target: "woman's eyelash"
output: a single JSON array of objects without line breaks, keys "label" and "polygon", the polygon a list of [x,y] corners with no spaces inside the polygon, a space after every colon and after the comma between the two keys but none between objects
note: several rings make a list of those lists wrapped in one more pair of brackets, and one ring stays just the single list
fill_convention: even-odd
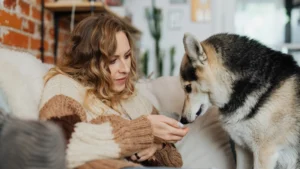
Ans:
[{"label": "woman's eyelash", "polygon": [[[126,59],[130,58],[131,54],[130,52],[129,54],[125,55],[125,59]],[[114,59],[109,62],[110,64],[114,64],[115,63],[117,59]]]},{"label": "woman's eyelash", "polygon": [[132,55],[130,54],[128,54],[124,57],[127,58],[128,58]]},{"label": "woman's eyelash", "polygon": [[116,61],[116,59],[113,60],[112,61],[111,59],[110,64],[114,64]]}]

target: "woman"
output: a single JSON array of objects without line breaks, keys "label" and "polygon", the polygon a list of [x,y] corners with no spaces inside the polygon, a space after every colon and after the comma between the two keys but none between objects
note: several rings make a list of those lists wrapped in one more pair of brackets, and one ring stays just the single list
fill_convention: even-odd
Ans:
[{"label": "woman", "polygon": [[92,16],[85,19],[78,24],[72,33],[68,46],[62,59],[62,63],[49,71],[45,78],[46,83],[40,105],[40,119],[53,121],[61,126],[64,132],[67,142],[67,148],[66,152],[67,158],[68,168],[119,168],[139,166],[138,163],[150,166],[161,166],[178,167],[182,166],[181,156],[171,144],[182,139],[188,132],[188,128],[181,128],[177,121],[167,117],[158,114],[157,110],[144,98],[140,95],[134,85],[136,78],[136,64],[133,53],[134,48],[130,35],[125,27],[119,19],[107,14],[102,14],[99,16]]}]

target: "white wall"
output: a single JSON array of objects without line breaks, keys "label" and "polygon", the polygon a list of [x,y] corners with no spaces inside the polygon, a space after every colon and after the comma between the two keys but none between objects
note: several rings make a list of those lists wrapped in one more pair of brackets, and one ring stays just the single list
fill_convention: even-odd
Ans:
[{"label": "white wall", "polygon": [[[160,43],[161,48],[166,50],[166,57],[164,61],[164,75],[169,75],[169,50],[171,46],[176,45],[176,65],[174,74],[178,76],[180,63],[184,52],[182,41],[184,33],[189,32],[195,35],[199,40],[203,40],[213,34],[223,32],[234,32],[234,24],[235,0],[212,0],[211,8],[212,14],[212,18],[211,22],[205,23],[200,23],[192,22],[191,17],[191,7],[190,0],[187,0],[187,3],[178,5],[170,4],[168,0],[156,0],[156,6],[163,9],[162,37]],[[145,15],[145,11],[146,7],[151,7],[151,0],[125,0],[125,7],[132,13],[132,17],[133,24],[143,32],[141,43],[142,51],[150,48],[150,55],[149,68],[148,72],[153,72],[155,69],[154,41],[150,33]],[[183,12],[182,27],[178,30],[170,30],[168,23],[168,13],[172,10],[182,10]]]},{"label": "white wall", "polygon": [[[292,10],[292,17],[291,21],[292,33],[292,43],[296,43],[299,44],[300,42],[300,8],[296,8]],[[300,2],[300,0],[299,0],[299,4]]]}]

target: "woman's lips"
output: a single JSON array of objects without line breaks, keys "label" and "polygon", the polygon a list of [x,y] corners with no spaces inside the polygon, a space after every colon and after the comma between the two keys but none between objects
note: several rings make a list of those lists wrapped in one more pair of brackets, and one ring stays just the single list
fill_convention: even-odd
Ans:
[{"label": "woman's lips", "polygon": [[127,77],[122,78],[116,79],[116,82],[119,84],[124,84],[126,81]]}]

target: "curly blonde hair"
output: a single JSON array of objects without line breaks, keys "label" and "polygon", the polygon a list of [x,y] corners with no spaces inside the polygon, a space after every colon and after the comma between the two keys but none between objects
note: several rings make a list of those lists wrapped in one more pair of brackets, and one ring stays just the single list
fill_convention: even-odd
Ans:
[{"label": "curly blonde hair", "polygon": [[[131,35],[123,22],[116,17],[109,14],[104,14],[104,13],[97,16],[90,16],[78,23],[73,31],[69,40],[64,54],[60,60],[61,62],[55,67],[49,70],[48,74],[44,77],[45,83],[52,77],[58,74],[63,74],[71,77],[89,88],[87,92],[86,98],[93,94],[99,99],[109,106],[111,107],[122,99],[129,98],[135,91],[134,84],[136,80],[136,61],[133,52],[134,48]],[[108,68],[110,56],[113,56],[117,48],[116,33],[121,31],[124,32],[127,37],[132,50],[131,59],[131,68],[125,89],[121,92],[115,92],[112,87],[113,82],[110,76],[110,73]]]}]

